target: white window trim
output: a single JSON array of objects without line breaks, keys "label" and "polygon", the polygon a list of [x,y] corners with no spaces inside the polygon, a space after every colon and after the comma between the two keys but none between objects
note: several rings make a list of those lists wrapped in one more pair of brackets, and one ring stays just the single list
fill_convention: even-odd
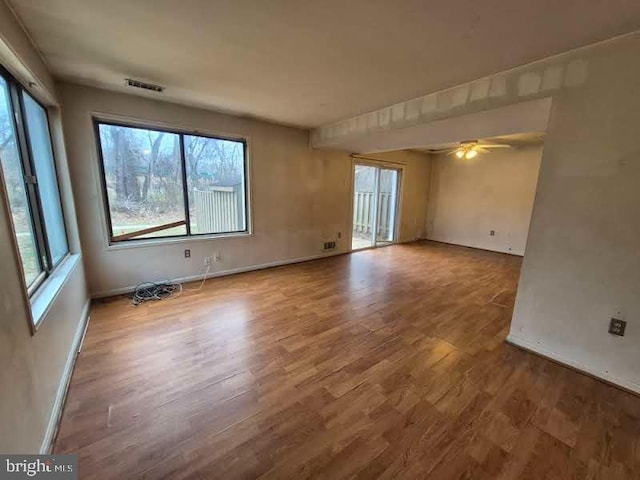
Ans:
[{"label": "white window trim", "polygon": [[34,329],[37,330],[61,291],[73,273],[80,262],[81,254],[67,254],[67,255],[40,286],[30,299],[31,312]]}]

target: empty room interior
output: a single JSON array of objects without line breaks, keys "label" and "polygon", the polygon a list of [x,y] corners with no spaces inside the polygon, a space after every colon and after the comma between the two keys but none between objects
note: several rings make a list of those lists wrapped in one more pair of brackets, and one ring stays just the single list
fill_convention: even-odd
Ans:
[{"label": "empty room interior", "polygon": [[97,479],[373,478],[496,479],[640,479],[640,3],[626,0],[525,2],[449,0],[350,1],[0,0],[0,474],[46,476],[52,467],[68,478]]}]

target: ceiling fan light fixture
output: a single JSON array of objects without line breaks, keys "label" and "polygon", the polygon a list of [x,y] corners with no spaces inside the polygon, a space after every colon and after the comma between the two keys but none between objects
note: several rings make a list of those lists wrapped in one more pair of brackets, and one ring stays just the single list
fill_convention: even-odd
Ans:
[{"label": "ceiling fan light fixture", "polygon": [[510,146],[505,144],[494,144],[484,143],[480,144],[476,139],[472,141],[466,141],[460,142],[458,147],[446,150],[429,150],[433,153],[439,153],[443,151],[447,151],[447,155],[454,156],[458,159],[463,160],[461,159],[471,160],[481,154],[493,153],[491,149],[498,148],[510,148]]}]

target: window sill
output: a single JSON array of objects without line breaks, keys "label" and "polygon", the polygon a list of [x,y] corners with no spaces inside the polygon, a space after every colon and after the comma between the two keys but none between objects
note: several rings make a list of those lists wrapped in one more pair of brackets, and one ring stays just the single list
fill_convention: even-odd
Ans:
[{"label": "window sill", "polygon": [[107,251],[136,248],[158,246],[165,245],[187,243],[212,240],[245,237],[249,237],[253,236],[253,232],[239,232],[237,233],[202,235],[186,236],[170,238],[146,239],[123,241],[109,244],[106,248]]},{"label": "window sill", "polygon": [[78,254],[69,254],[44,282],[30,300],[33,324],[37,330],[53,303],[80,261],[81,256]]}]

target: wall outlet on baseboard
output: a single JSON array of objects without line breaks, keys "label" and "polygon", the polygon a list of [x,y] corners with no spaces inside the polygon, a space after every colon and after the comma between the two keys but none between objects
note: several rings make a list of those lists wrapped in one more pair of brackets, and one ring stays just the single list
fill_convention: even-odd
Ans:
[{"label": "wall outlet on baseboard", "polygon": [[211,266],[211,257],[209,256],[205,257],[204,258],[204,265],[207,266]]},{"label": "wall outlet on baseboard", "polygon": [[220,252],[215,252],[214,254],[214,258],[215,262],[221,262],[222,260],[222,256]]},{"label": "wall outlet on baseboard", "polygon": [[190,249],[185,249],[184,252],[184,258],[190,258],[191,256],[191,254]]}]

